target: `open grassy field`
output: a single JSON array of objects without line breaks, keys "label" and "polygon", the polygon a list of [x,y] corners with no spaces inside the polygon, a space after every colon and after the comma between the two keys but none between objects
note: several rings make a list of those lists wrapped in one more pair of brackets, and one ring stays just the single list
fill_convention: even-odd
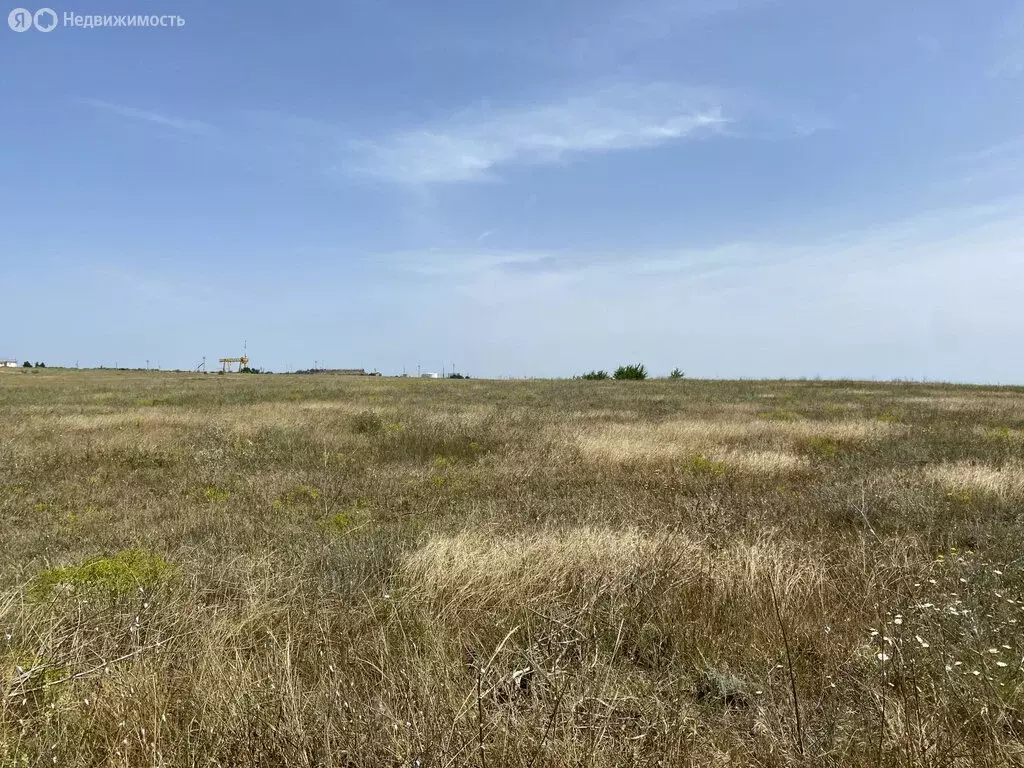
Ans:
[{"label": "open grassy field", "polygon": [[1024,764],[1024,535],[1024,389],[839,382],[503,382],[0,370],[0,766],[675,766],[679,765],[994,766]]}]

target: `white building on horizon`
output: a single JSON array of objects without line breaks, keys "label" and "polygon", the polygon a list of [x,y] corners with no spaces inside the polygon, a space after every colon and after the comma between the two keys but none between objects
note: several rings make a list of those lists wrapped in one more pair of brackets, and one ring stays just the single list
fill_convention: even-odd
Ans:
[{"label": "white building on horizon", "polygon": [[13,359],[0,359],[0,367],[4,367],[13,368],[18,366],[18,361]]}]

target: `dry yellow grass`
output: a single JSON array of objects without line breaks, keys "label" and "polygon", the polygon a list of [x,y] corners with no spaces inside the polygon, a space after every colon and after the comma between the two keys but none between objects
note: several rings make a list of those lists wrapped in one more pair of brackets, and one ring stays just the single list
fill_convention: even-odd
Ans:
[{"label": "dry yellow grass", "polygon": [[[595,459],[618,462],[675,458],[701,452],[719,453],[739,442],[769,446],[792,447],[800,439],[818,438],[849,441],[890,438],[905,432],[905,427],[895,423],[873,420],[853,420],[831,421],[802,419],[790,421],[752,418],[747,420],[678,419],[654,424],[621,423],[592,427],[580,427],[575,433],[575,441],[585,456]],[[779,457],[773,462],[762,456],[765,465],[780,467],[788,461]],[[755,457],[746,462],[752,467],[758,463],[757,454],[767,454],[772,452],[753,451]],[[795,466],[799,463],[794,457],[789,463]]]},{"label": "dry yellow grass", "polygon": [[746,451],[733,450],[720,453],[716,452],[712,453],[712,458],[723,462],[728,467],[737,469],[741,471],[771,475],[807,470],[812,466],[810,461],[804,457],[788,452],[774,450]]},{"label": "dry yellow grass", "polygon": [[962,395],[944,395],[928,397],[911,396],[900,398],[899,402],[903,404],[918,405],[925,405],[929,407],[953,412],[966,411],[981,412],[997,416],[1002,414],[1009,415],[1021,412],[1024,408],[1024,397],[1014,392],[989,392],[984,394]]},{"label": "dry yellow grass", "polygon": [[1013,498],[1024,498],[1024,465],[1015,463],[1001,466],[994,466],[970,462],[946,463],[927,468],[924,472],[926,478],[953,491],[962,491],[984,493]]},{"label": "dry yellow grass", "polygon": [[413,595],[455,611],[478,608],[493,600],[521,605],[534,603],[551,605],[596,587],[608,595],[619,596],[663,570],[670,573],[670,582],[678,589],[705,580],[722,592],[759,596],[769,584],[778,585],[781,593],[788,596],[798,590],[808,594],[820,589],[825,579],[822,561],[811,553],[799,553],[782,535],[766,533],[752,542],[735,541],[726,546],[711,546],[707,539],[674,531],[657,537],[634,529],[600,529],[588,527],[568,530],[538,531],[529,535],[503,536],[471,531],[431,539],[404,560],[402,574]]}]

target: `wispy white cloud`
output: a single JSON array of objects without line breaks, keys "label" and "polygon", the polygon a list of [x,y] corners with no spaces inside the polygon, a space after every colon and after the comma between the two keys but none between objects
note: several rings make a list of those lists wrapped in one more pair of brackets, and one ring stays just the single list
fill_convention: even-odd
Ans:
[{"label": "wispy white cloud", "polygon": [[560,99],[513,108],[482,106],[460,110],[450,116],[374,137],[357,137],[340,124],[277,112],[252,110],[223,115],[218,124],[96,99],[78,99],[79,104],[127,120],[149,124],[183,134],[213,138],[224,152],[291,168],[303,168],[331,178],[372,177],[423,191],[431,184],[492,180],[513,167],[567,163],[588,155],[651,148],[685,140],[720,138],[773,139],[803,137],[832,126],[817,116],[801,115],[718,89],[687,87],[670,83],[634,85],[619,83]]},{"label": "wispy white cloud", "polygon": [[747,96],[741,98],[722,89],[687,87],[672,83],[618,84],[579,92],[559,100],[511,108],[482,106],[460,110],[449,116],[409,128],[386,131],[378,137],[354,136],[349,129],[333,122],[270,111],[249,110],[222,115],[219,123],[185,118],[96,99],[79,99],[79,104],[128,120],[150,124],[184,134],[210,138],[227,154],[289,168],[297,168],[335,179],[369,177],[401,184],[425,194],[431,184],[493,180],[514,167],[568,163],[589,155],[652,148],[680,141],[719,138],[767,139],[800,138],[833,126],[819,117],[778,109]]},{"label": "wispy white cloud", "polygon": [[487,283],[500,290],[507,277],[556,276],[606,280],[611,286],[628,279],[669,278],[687,281],[741,274],[745,282],[755,281],[766,270],[802,266],[812,270],[827,268],[842,271],[867,270],[911,263],[927,264],[935,258],[968,253],[972,247],[994,247],[1014,243],[1024,232],[1024,196],[1010,196],[976,204],[942,209],[861,230],[840,233],[823,238],[785,242],[734,241],[703,248],[680,247],[632,251],[587,252],[528,250],[502,250],[489,248],[451,249],[438,248],[390,255],[383,260],[392,267],[427,277],[436,277],[476,287]]},{"label": "wispy white cloud", "polygon": [[543,164],[563,162],[577,155],[651,147],[686,138],[698,138],[718,133],[730,122],[714,92],[662,84],[637,87],[614,86],[589,95],[568,98],[564,101],[517,109],[495,110],[483,108],[464,111],[447,120],[401,132],[376,141],[353,142],[353,149],[364,154],[363,171],[388,180],[412,184],[475,181],[491,178],[498,168],[520,164]]},{"label": "wispy white cloud", "polygon": [[1024,167],[1024,136],[1016,136],[979,149],[946,159],[948,175],[941,185],[962,194],[972,192],[990,197],[1001,192],[1011,194],[1020,189],[1019,179]]},{"label": "wispy white cloud", "polygon": [[215,133],[215,129],[211,124],[201,121],[181,118],[150,111],[90,98],[78,100],[83,105],[131,120],[145,122],[153,124],[180,132],[197,135],[209,135]]}]

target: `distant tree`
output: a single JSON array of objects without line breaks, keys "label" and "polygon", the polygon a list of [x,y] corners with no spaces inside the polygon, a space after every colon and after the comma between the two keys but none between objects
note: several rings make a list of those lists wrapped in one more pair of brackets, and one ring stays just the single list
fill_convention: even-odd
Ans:
[{"label": "distant tree", "polygon": [[669,374],[669,379],[680,379],[684,378],[684,372],[676,366]]},{"label": "distant tree", "polygon": [[33,368],[32,363],[26,360],[23,364],[23,367],[28,368]]},{"label": "distant tree", "polygon": [[448,379],[467,379],[471,378],[467,375],[464,375],[460,373],[456,373],[452,372],[454,373],[449,374]]},{"label": "distant tree", "polygon": [[583,374],[581,378],[585,380],[606,380],[610,378],[609,374],[603,370],[593,370]]},{"label": "distant tree", "polygon": [[614,373],[614,379],[619,380],[643,380],[647,378],[647,372],[645,366],[641,364],[632,364],[619,366]]},{"label": "distant tree", "polygon": [[35,365],[36,368],[44,368],[46,367],[45,363],[41,362],[36,362]]}]

